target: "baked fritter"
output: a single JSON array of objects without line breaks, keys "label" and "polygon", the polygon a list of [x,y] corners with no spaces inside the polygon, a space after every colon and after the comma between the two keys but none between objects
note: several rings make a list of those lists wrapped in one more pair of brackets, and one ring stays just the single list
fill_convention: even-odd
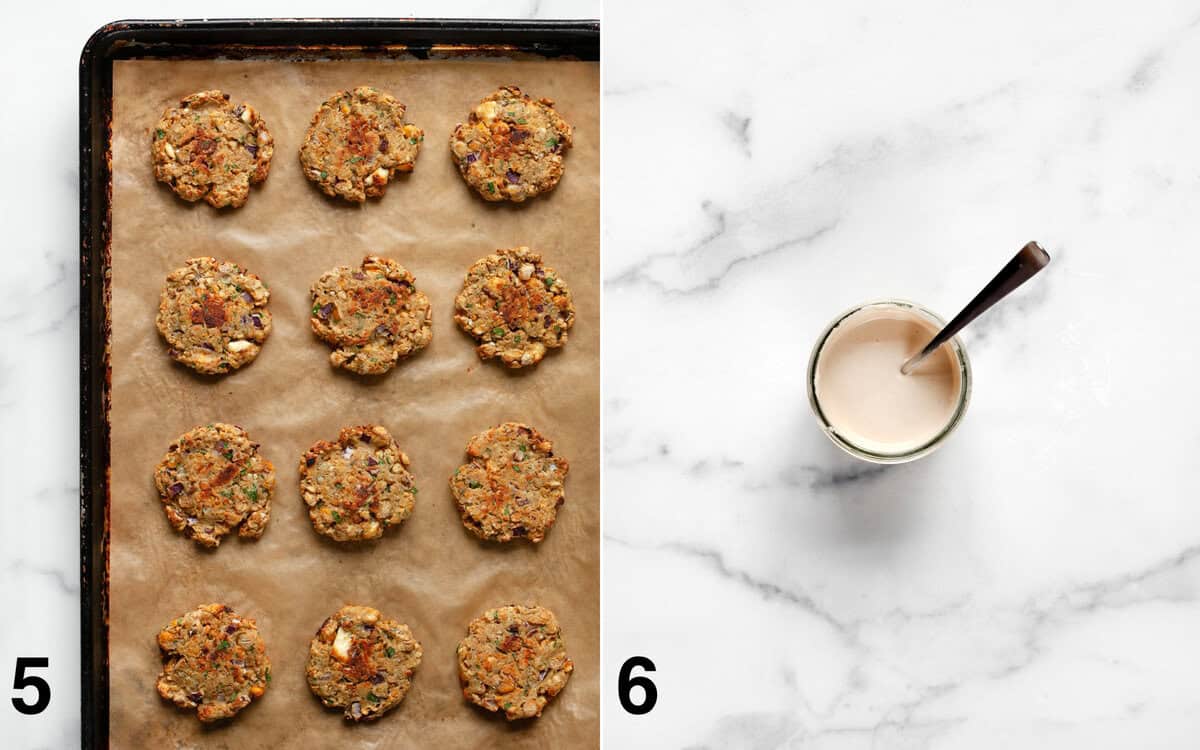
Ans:
[{"label": "baked fritter", "polygon": [[533,100],[516,86],[504,86],[483,99],[469,115],[467,123],[457,125],[450,138],[451,156],[466,182],[486,200],[520,202],[553,189],[564,173],[563,154],[572,144],[572,127],[556,112],[550,99]]},{"label": "baked fritter", "polygon": [[255,699],[263,696],[270,682],[270,663],[265,652],[265,646],[253,619],[238,615],[224,604],[207,604],[174,619],[159,632],[157,639],[162,653],[163,669],[155,685],[160,696],[183,708],[194,708],[200,721],[209,722],[232,717]]},{"label": "baked fritter", "polygon": [[339,92],[323,103],[314,116],[300,150],[300,158],[304,174],[329,196],[339,196],[348,201],[362,203],[368,197],[380,197],[385,193],[389,180],[397,174],[413,171],[423,137],[422,129],[404,122],[405,106],[392,96],[367,86],[361,86],[349,91]]},{"label": "baked fritter", "polygon": [[342,265],[324,274],[312,287],[311,325],[315,334],[335,349],[330,356],[331,365],[363,374],[380,374],[388,371],[402,359],[428,346],[432,336],[431,306],[427,296],[415,288],[413,275],[393,259],[368,255],[357,269]]},{"label": "baked fritter", "polygon": [[467,635],[457,648],[460,678],[465,699],[489,711],[503,711],[508,720],[538,717],[549,700],[558,694],[565,686],[574,667],[566,652],[557,620],[551,611],[541,606],[510,605],[488,611],[470,623]]},{"label": "baked fritter", "polygon": [[385,428],[376,424],[342,428],[337,442],[318,441],[303,455],[299,467],[301,492],[315,531],[340,542],[379,538],[388,527],[399,525],[412,513],[417,492],[412,475],[408,472],[409,458],[400,449]]},{"label": "baked fritter", "polygon": [[470,461],[459,467],[450,480],[450,486],[465,527],[481,538],[501,542],[523,537],[534,543],[541,542],[556,519],[558,509],[564,502],[564,482],[570,466],[565,459],[554,454],[552,443],[531,427],[510,421],[472,437],[466,449]]},{"label": "baked fritter", "polygon": [[402,702],[411,687],[413,676],[422,659],[422,649],[407,625],[382,617],[379,611],[370,607],[346,605],[326,620],[311,641],[306,673],[309,687],[325,706],[344,710],[345,719],[358,722],[376,719]]},{"label": "baked fritter", "polygon": [[265,123],[253,107],[245,103],[233,104],[228,95],[217,89],[192,94],[164,112],[152,135],[152,155],[155,178],[169,185],[182,199],[194,202],[202,198],[214,207],[240,207],[247,201],[251,184],[264,181],[268,176],[274,143]]},{"label": "baked fritter", "polygon": [[575,312],[568,287],[553,269],[543,265],[540,255],[525,246],[511,249],[501,249],[477,261],[469,269],[462,289],[456,298],[455,320],[461,328],[478,341],[477,354],[483,360],[499,357],[504,364],[513,369],[541,362],[548,349],[563,347],[575,320]]},{"label": "baked fritter", "polygon": [[236,528],[240,537],[256,538],[261,536],[269,519],[271,498],[275,485],[274,465],[259,453],[259,444],[252,441],[244,430],[235,425],[215,423],[192,429],[173,442],[155,471],[155,482],[169,522],[176,531],[181,531],[203,546],[216,547],[224,536]]},{"label": "baked fritter", "polygon": [[185,265],[168,275],[162,291],[156,322],[157,329],[169,346],[168,353],[175,360],[203,374],[222,374],[240,367],[255,359],[272,328],[272,316],[266,308],[270,293],[260,278],[232,262],[219,261],[209,256],[189,259]]}]

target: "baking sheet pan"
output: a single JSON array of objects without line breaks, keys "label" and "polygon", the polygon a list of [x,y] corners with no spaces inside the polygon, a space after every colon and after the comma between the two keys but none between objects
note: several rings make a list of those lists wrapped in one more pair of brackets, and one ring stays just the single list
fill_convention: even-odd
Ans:
[{"label": "baking sheet pan", "polygon": [[[108,503],[107,671],[108,735],[114,748],[138,745],[242,747],[322,746],[588,747],[599,743],[599,76],[597,64],[493,47],[475,52],[313,55],[312,50],[208,59],[117,59],[112,67],[110,240],[107,244],[111,370]],[[197,424],[218,420],[242,424],[276,465],[278,483],[268,532],[256,543],[229,538],[213,553],[170,531],[151,482],[153,467],[174,437]],[[385,377],[367,380],[330,369],[326,349],[308,330],[309,284],[329,267],[355,263],[368,252],[394,256],[410,269],[435,306],[432,346]],[[482,545],[462,529],[446,485],[471,434],[508,418],[529,422],[547,434],[572,465],[560,520],[540,547]],[[151,176],[148,135],[163,108],[187,92],[213,87],[253,104],[264,115],[277,143],[270,177],[240,210],[222,212],[181,201]],[[580,317],[566,347],[529,372],[513,373],[477,359],[471,342],[452,322],[453,299],[469,263],[494,249],[521,244],[534,246],[571,286]],[[296,462],[308,444],[335,436],[340,426],[371,421],[387,425],[411,458],[420,493],[414,516],[377,543],[350,548],[326,542],[312,531],[297,489]],[[153,324],[162,279],[188,257],[207,254],[236,260],[270,284],[275,328],[257,362],[222,379],[201,378],[168,360]],[[465,188],[446,151],[449,132],[479,98],[503,83],[516,83],[536,96],[550,96],[577,131],[563,181],[555,191],[524,206],[487,205]],[[508,601],[539,601],[558,613],[576,670],[569,685],[538,721],[509,725],[466,705],[459,692],[453,649],[472,616]],[[329,93],[366,83],[397,94],[427,137],[414,174],[392,185],[383,199],[358,208],[327,199],[302,177],[295,152],[313,112]],[[210,728],[158,698],[152,685],[161,665],[153,635],[172,616],[207,601],[222,601],[259,621],[274,668],[269,693],[230,724]],[[400,707],[373,725],[349,726],[310,695],[303,676],[308,640],[325,617],[347,602],[369,604],[410,625],[426,651],[412,691]],[[84,523],[99,518],[92,505]]]}]

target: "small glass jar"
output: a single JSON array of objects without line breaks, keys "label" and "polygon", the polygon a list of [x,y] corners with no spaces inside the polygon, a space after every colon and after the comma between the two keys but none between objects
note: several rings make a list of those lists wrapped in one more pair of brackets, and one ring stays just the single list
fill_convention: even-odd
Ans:
[{"label": "small glass jar", "polygon": [[959,371],[959,386],[955,409],[945,427],[931,439],[914,447],[895,453],[882,452],[859,445],[836,429],[830,422],[823,411],[817,394],[816,381],[817,366],[823,349],[832,332],[842,323],[855,314],[874,308],[898,308],[915,314],[932,323],[937,331],[947,323],[933,312],[913,302],[899,299],[883,299],[869,302],[853,307],[835,318],[817,339],[810,357],[807,375],[807,388],[810,405],[822,430],[835,445],[854,457],[877,464],[895,464],[909,462],[927,455],[937,449],[956,428],[962,420],[970,400],[972,379],[969,360],[960,339],[956,336],[943,345],[949,347]]}]

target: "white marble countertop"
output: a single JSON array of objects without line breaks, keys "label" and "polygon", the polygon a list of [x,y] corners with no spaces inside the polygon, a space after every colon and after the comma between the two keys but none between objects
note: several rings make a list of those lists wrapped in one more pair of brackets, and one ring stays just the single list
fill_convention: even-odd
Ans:
[{"label": "white marble countertop", "polygon": [[[609,1],[605,7],[605,632],[608,694],[621,657],[643,653],[657,663],[658,706],[645,717],[628,717],[610,701],[605,734],[610,747],[769,748],[1182,748],[1200,743],[1200,701],[1193,678],[1200,661],[1200,497],[1195,470],[1200,402],[1196,385],[1200,216],[1200,9],[1177,3],[933,3],[760,4],[752,11],[704,1],[683,14],[652,4]],[[818,432],[805,397],[804,370],[813,340],[834,315],[854,303],[883,296],[912,297],[949,317],[1027,240],[1038,239],[1055,258],[1045,273],[963,335],[975,370],[974,397],[964,424],[940,452],[914,464],[880,469],[844,456]]]},{"label": "white marble countertop", "polygon": [[[625,748],[1193,748],[1200,729],[1200,701],[1191,678],[1200,660],[1200,504],[1193,455],[1200,444],[1196,369],[1200,163],[1200,11],[1180,4],[1009,3],[989,9],[952,2],[761,4],[750,10],[710,1],[679,7],[611,0],[604,7],[605,746]],[[73,747],[78,738],[76,64],[86,34],[114,17],[188,15],[187,4],[136,3],[20,5],[4,69],[31,71],[9,82],[10,102],[31,102],[38,127],[12,115],[2,123],[4,164],[25,179],[0,182],[7,242],[0,333],[0,452],[0,680],[9,685],[16,656],[49,656],[53,701],[45,714],[25,719],[0,702],[0,733],[12,747]],[[976,386],[966,422],[941,451],[915,464],[879,469],[843,456],[817,431],[804,394],[804,367],[814,337],[836,312],[867,298],[904,295],[950,315],[1025,241],[1037,238],[1055,257],[1048,271],[966,333]],[[596,3],[347,3],[344,15],[596,16]],[[616,704],[616,668],[634,653],[654,659],[659,700],[651,714],[631,718]],[[326,3],[219,2],[206,6],[216,16],[328,14]]]}]

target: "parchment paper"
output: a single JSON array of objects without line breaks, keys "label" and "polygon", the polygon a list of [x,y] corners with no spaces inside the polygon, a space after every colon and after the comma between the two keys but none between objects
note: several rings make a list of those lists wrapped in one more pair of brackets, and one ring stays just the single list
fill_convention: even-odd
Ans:
[{"label": "parchment paper", "polygon": [[[599,73],[596,63],[543,60],[469,60],[241,61],[120,61],[114,68],[113,138],[110,687],[112,747],[395,748],[596,747],[599,742]],[[152,482],[153,469],[175,436],[212,420],[241,424],[277,467],[277,486],[266,534],[255,542],[228,536],[216,551],[204,550],[169,527]],[[368,380],[330,368],[327,348],[309,330],[309,284],[335,265],[356,264],[368,252],[396,257],[434,302],[433,344],[382,378]],[[260,110],[277,142],[269,177],[239,210],[217,212],[205,204],[186,204],[152,177],[148,138],[163,109],[189,92],[218,87]],[[447,485],[471,434],[506,420],[526,421],[546,434],[571,464],[565,505],[543,544],[481,544],[462,528]],[[453,323],[453,299],[471,262],[495,249],[524,244],[536,248],[570,286],[579,314],[569,342],[532,370],[515,372],[477,359],[472,341]],[[318,439],[334,439],[340,427],[367,422],[383,423],[409,455],[420,492],[412,518],[377,542],[355,547],[328,542],[313,532],[298,492],[297,462],[303,451]],[[270,287],[274,329],[256,362],[222,378],[203,378],[170,360],[153,324],[161,285],[168,272],[198,254],[231,259],[261,276]],[[449,133],[483,95],[508,82],[551,99],[577,131],[558,189],[521,206],[486,204],[468,189],[448,156]],[[413,174],[390,185],[386,197],[359,207],[328,199],[302,176],[296,152],[316,107],[333,92],[367,83],[397,95],[427,136]],[[557,612],[575,671],[568,685],[537,721],[509,724],[466,703],[461,696],[454,650],[471,619],[489,607],[511,602],[538,602]],[[272,663],[272,683],[266,695],[227,724],[209,727],[159,698],[153,686],[161,665],[155,634],[172,616],[216,600],[257,619]],[[345,603],[367,604],[411,626],[425,653],[406,701],[376,722],[351,726],[312,696],[303,677],[309,641],[324,619]]]}]

